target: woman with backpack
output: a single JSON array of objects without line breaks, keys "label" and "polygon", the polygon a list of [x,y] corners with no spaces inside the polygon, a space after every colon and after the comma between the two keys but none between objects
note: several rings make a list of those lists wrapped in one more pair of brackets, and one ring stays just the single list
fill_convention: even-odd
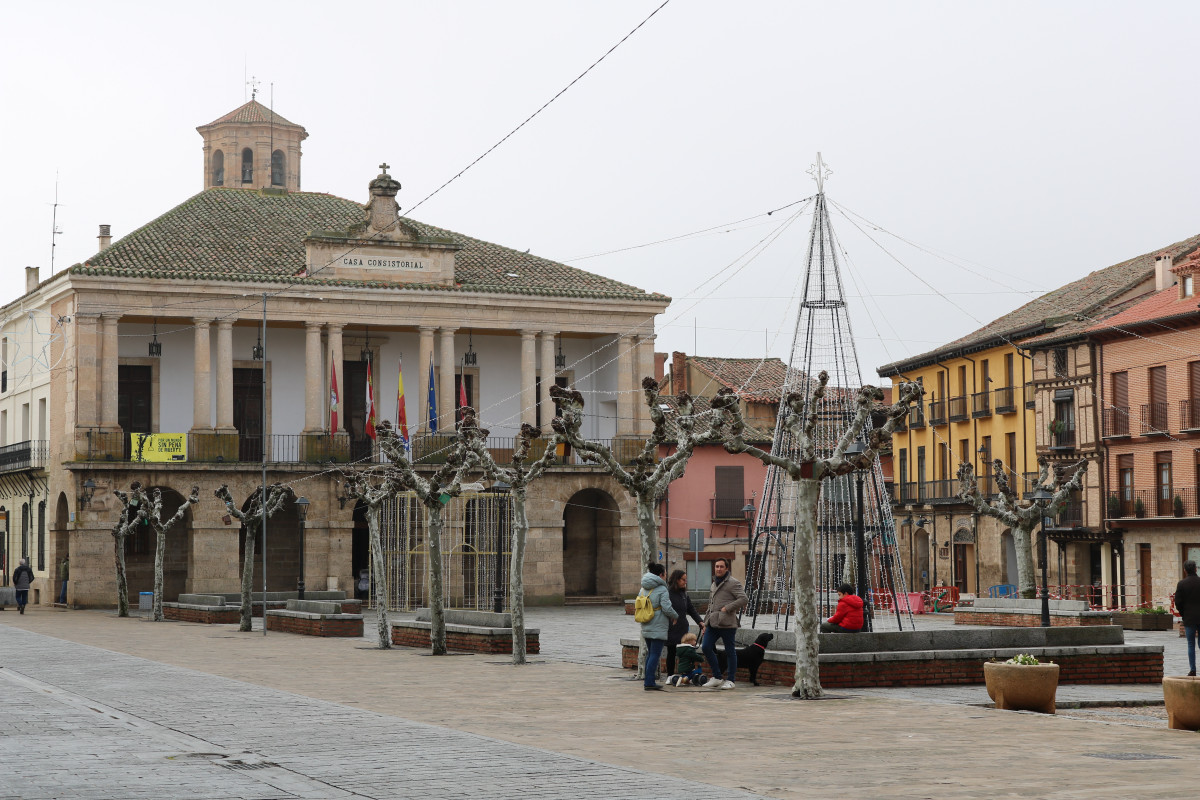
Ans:
[{"label": "woman with backpack", "polygon": [[[665,569],[661,564],[651,563],[641,580],[642,592],[635,602],[635,619],[641,623],[641,634],[647,645],[647,655],[644,668],[644,690],[663,690],[656,682],[658,663],[669,634],[669,620],[677,619],[678,615],[671,603],[666,582],[662,577],[665,573]],[[643,610],[648,605],[652,615],[642,622]]]}]

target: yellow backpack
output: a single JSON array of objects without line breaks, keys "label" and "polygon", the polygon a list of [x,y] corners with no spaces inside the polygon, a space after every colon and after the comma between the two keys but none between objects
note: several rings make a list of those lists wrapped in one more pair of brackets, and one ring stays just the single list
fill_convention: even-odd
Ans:
[{"label": "yellow backpack", "polygon": [[643,589],[635,599],[634,606],[634,618],[635,622],[642,624],[649,622],[654,617],[656,609],[652,604],[649,596],[648,596]]}]

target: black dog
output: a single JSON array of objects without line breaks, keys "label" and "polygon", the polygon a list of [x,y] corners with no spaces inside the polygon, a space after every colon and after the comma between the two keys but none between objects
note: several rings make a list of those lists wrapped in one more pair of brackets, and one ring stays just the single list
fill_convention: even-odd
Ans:
[{"label": "black dog", "polygon": [[[736,650],[737,663],[739,668],[747,668],[752,684],[758,687],[757,674],[758,670],[764,660],[767,644],[775,637],[770,633],[760,633],[753,644]],[[723,649],[716,652],[722,675],[726,669],[726,661]]]}]

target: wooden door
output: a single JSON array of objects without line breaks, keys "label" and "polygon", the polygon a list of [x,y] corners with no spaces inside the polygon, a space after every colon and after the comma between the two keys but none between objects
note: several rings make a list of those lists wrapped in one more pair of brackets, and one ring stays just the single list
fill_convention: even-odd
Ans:
[{"label": "wooden door", "polygon": [[263,454],[263,401],[262,368],[233,368],[233,423],[239,434],[239,461],[250,462],[261,462]]},{"label": "wooden door", "polygon": [[1139,604],[1144,607],[1150,605],[1152,600],[1152,588],[1151,545],[1142,543],[1139,547],[1139,571],[1140,575],[1139,588]]}]

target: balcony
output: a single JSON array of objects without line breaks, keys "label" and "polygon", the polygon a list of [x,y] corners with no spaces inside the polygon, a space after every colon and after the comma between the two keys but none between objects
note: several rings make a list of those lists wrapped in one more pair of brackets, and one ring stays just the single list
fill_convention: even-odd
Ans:
[{"label": "balcony", "polygon": [[967,396],[962,396],[949,399],[949,422],[965,421],[968,417],[967,408]]},{"label": "balcony", "polygon": [[710,521],[735,522],[746,522],[746,516],[743,510],[747,504],[752,505],[751,500],[746,498],[710,498]]},{"label": "balcony", "polygon": [[49,448],[47,440],[28,440],[14,444],[0,447],[0,473],[4,473],[30,469],[42,468],[46,466]]},{"label": "balcony", "polygon": [[1130,436],[1130,409],[1126,407],[1118,407],[1114,407],[1104,410],[1102,424],[1102,438],[1121,438]]},{"label": "balcony", "polygon": [[1130,489],[1123,492],[1109,492],[1107,502],[1107,515],[1108,519],[1136,518],[1200,517],[1196,488],[1178,488],[1176,489]]},{"label": "balcony", "polygon": [[1167,402],[1158,402],[1141,405],[1141,435],[1145,436],[1152,435],[1164,435],[1168,433],[1168,424],[1167,420],[1168,406]]},{"label": "balcony", "polygon": [[991,405],[991,392],[986,391],[972,394],[972,417],[977,418],[988,417],[992,414]]},{"label": "balcony", "polygon": [[943,425],[947,423],[947,401],[943,400],[930,401],[929,418],[930,424],[934,426]]},{"label": "balcony", "polygon": [[1066,501],[1052,514],[1044,518],[1044,526],[1049,529],[1070,529],[1084,527],[1086,518],[1086,504],[1083,500]]},{"label": "balcony", "polygon": [[1036,402],[1033,382],[1028,382],[1024,384],[1024,404],[1026,409],[1036,409]]},{"label": "balcony", "polygon": [[994,394],[993,403],[995,412],[999,414],[1008,414],[1016,412],[1015,397],[1015,391],[1013,387],[1002,387],[994,390]]},{"label": "balcony", "polygon": [[1184,432],[1200,432],[1200,398],[1179,400],[1179,411],[1180,429]]},{"label": "balcony", "polygon": [[1064,422],[1057,421],[1051,425],[1050,434],[1050,446],[1052,450],[1073,450],[1076,446],[1076,431],[1074,427]]},{"label": "balcony", "polygon": [[909,429],[921,429],[925,427],[926,423],[923,408],[919,402],[909,408],[908,425]]}]

